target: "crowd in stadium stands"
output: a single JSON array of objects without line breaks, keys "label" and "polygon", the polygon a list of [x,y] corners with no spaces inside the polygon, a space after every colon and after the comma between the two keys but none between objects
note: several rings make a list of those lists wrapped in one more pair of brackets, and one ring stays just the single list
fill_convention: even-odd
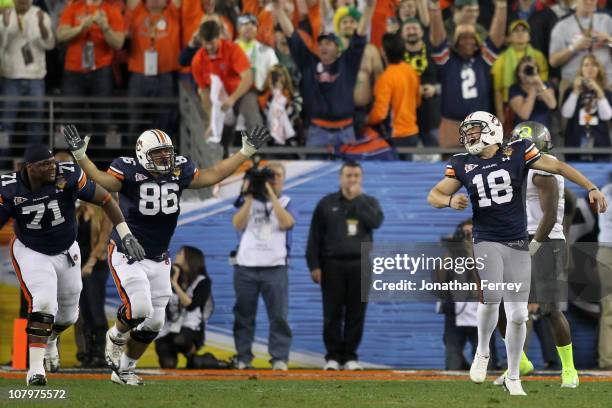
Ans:
[{"label": "crowd in stadium stands", "polygon": [[[116,95],[151,98],[176,96],[180,81],[190,85],[200,96],[201,104],[210,119],[203,136],[228,148],[234,141],[235,131],[266,122],[272,133],[274,145],[330,146],[352,158],[377,157],[376,153],[392,147],[458,146],[458,123],[470,112],[481,109],[497,113],[507,129],[523,120],[539,120],[551,127],[556,142],[567,146],[610,147],[609,121],[612,116],[610,88],[612,19],[609,0],[546,1],[540,0],[487,1],[361,0],[7,0],[1,2],[0,57],[3,96],[41,96],[47,94],[102,97]],[[11,136],[19,109],[32,120],[43,116],[43,101],[5,102],[3,130]],[[152,125],[171,132],[176,129],[176,112],[168,110],[156,116]],[[42,124],[27,120],[23,126],[34,133],[29,142],[42,140]],[[140,132],[136,122],[143,110],[132,104],[130,133]],[[570,157],[575,160],[609,160],[607,155],[580,155]],[[95,114],[100,123],[110,123],[111,114],[101,109]],[[113,129],[96,129],[103,134]]]}]

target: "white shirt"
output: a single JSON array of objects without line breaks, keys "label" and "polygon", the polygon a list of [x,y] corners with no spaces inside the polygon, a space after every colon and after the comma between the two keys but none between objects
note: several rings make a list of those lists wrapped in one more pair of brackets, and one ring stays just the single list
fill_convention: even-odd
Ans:
[{"label": "white shirt", "polygon": [[[599,225],[600,231],[598,237],[599,244],[603,246],[612,247],[612,210],[609,210],[604,213],[601,213],[598,215],[599,219]],[[603,187],[601,191],[605,197],[608,203],[612,203],[612,182]]]},{"label": "white shirt", "polygon": [[[19,17],[21,24],[19,23],[17,14],[14,9],[10,9],[9,24],[6,28],[3,23],[0,23],[0,31],[2,32],[3,42],[2,51],[3,57],[1,61],[2,71],[3,78],[18,79],[44,79],[46,72],[45,50],[49,50],[53,48],[55,44],[55,40],[49,15],[43,12],[43,23],[49,33],[47,39],[43,40],[40,31],[37,14],[40,9],[39,7],[32,5],[26,13]],[[22,49],[28,44],[33,58],[33,62],[27,65],[25,64]]]},{"label": "white shirt", "polygon": [[[272,207],[272,203],[268,201],[264,203],[258,200],[253,200],[247,225],[241,237],[236,259],[238,265],[249,267],[266,267],[286,265],[288,254],[288,231],[280,229],[278,219]],[[281,195],[278,200],[283,208],[287,208],[290,201],[289,197]]]},{"label": "white shirt", "polygon": [[[527,224],[527,230],[530,235],[534,235],[544,214],[541,208],[538,189],[533,183],[533,176],[538,175],[551,176],[556,179],[558,188],[558,201],[556,222],[548,236],[549,239],[565,239],[563,231],[564,203],[564,177],[539,170],[530,169],[528,173],[526,200]],[[548,157],[554,158],[553,155]]]},{"label": "white shirt", "polygon": [[249,49],[242,48],[244,43],[238,39],[237,43],[239,44],[245,53],[254,70],[254,85],[257,90],[262,91],[264,90],[265,82],[267,78],[269,69],[273,66],[278,64],[278,59],[274,50],[270,47],[255,40]]}]

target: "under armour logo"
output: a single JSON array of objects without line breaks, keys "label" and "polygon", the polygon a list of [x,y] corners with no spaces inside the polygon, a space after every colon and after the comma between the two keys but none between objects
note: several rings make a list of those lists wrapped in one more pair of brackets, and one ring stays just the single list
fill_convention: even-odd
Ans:
[{"label": "under armour logo", "polygon": [[509,161],[510,159],[510,157],[502,157],[502,162]]}]

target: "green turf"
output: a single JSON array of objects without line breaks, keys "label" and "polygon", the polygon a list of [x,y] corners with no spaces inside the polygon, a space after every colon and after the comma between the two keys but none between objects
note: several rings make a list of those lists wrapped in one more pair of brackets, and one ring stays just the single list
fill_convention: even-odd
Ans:
[{"label": "green turf", "polygon": [[435,408],[482,407],[545,407],[583,407],[587,408],[610,407],[612,399],[612,383],[584,383],[576,390],[560,389],[558,382],[524,382],[524,388],[529,395],[525,397],[509,397],[502,389],[489,384],[477,385],[464,381],[273,381],[266,380],[218,381],[147,381],[147,385],[137,388],[116,385],[109,382],[96,380],[53,380],[48,389],[61,388],[67,390],[67,399],[57,403],[46,401],[17,402],[8,400],[8,390],[12,388],[24,389],[23,381],[0,379],[0,406],[65,407],[127,407],[131,408],[156,407],[272,408],[280,407],[284,408],[303,407],[313,408],[404,407],[430,407]]}]

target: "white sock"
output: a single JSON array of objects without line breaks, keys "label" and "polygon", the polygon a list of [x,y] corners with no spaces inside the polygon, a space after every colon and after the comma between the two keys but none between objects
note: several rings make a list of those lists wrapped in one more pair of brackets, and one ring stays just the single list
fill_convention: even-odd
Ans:
[{"label": "white sock", "polygon": [[49,335],[47,343],[48,345],[52,343],[55,345],[60,334],[55,332],[52,332],[50,336]]},{"label": "white sock", "polygon": [[479,355],[487,357],[490,351],[489,349],[490,339],[492,334],[496,327],[499,313],[499,303],[494,303],[492,304],[478,304],[477,313],[478,343],[477,350],[476,350]]},{"label": "white sock", "polygon": [[131,371],[135,370],[137,360],[129,357],[124,353],[122,353],[120,360],[120,362],[119,371],[123,372],[124,371]]},{"label": "white sock", "polygon": [[37,347],[29,346],[29,370],[35,373],[40,373],[44,374],[45,372],[43,362],[46,347]]},{"label": "white sock", "polygon": [[508,378],[514,380],[519,379],[519,368],[524,344],[526,336],[526,323],[522,323],[518,324],[514,322],[508,322],[506,336],[506,348],[508,364]]},{"label": "white sock", "polygon": [[110,330],[110,334],[112,338],[119,340],[127,340],[129,332],[123,333],[117,328],[116,323]]}]

